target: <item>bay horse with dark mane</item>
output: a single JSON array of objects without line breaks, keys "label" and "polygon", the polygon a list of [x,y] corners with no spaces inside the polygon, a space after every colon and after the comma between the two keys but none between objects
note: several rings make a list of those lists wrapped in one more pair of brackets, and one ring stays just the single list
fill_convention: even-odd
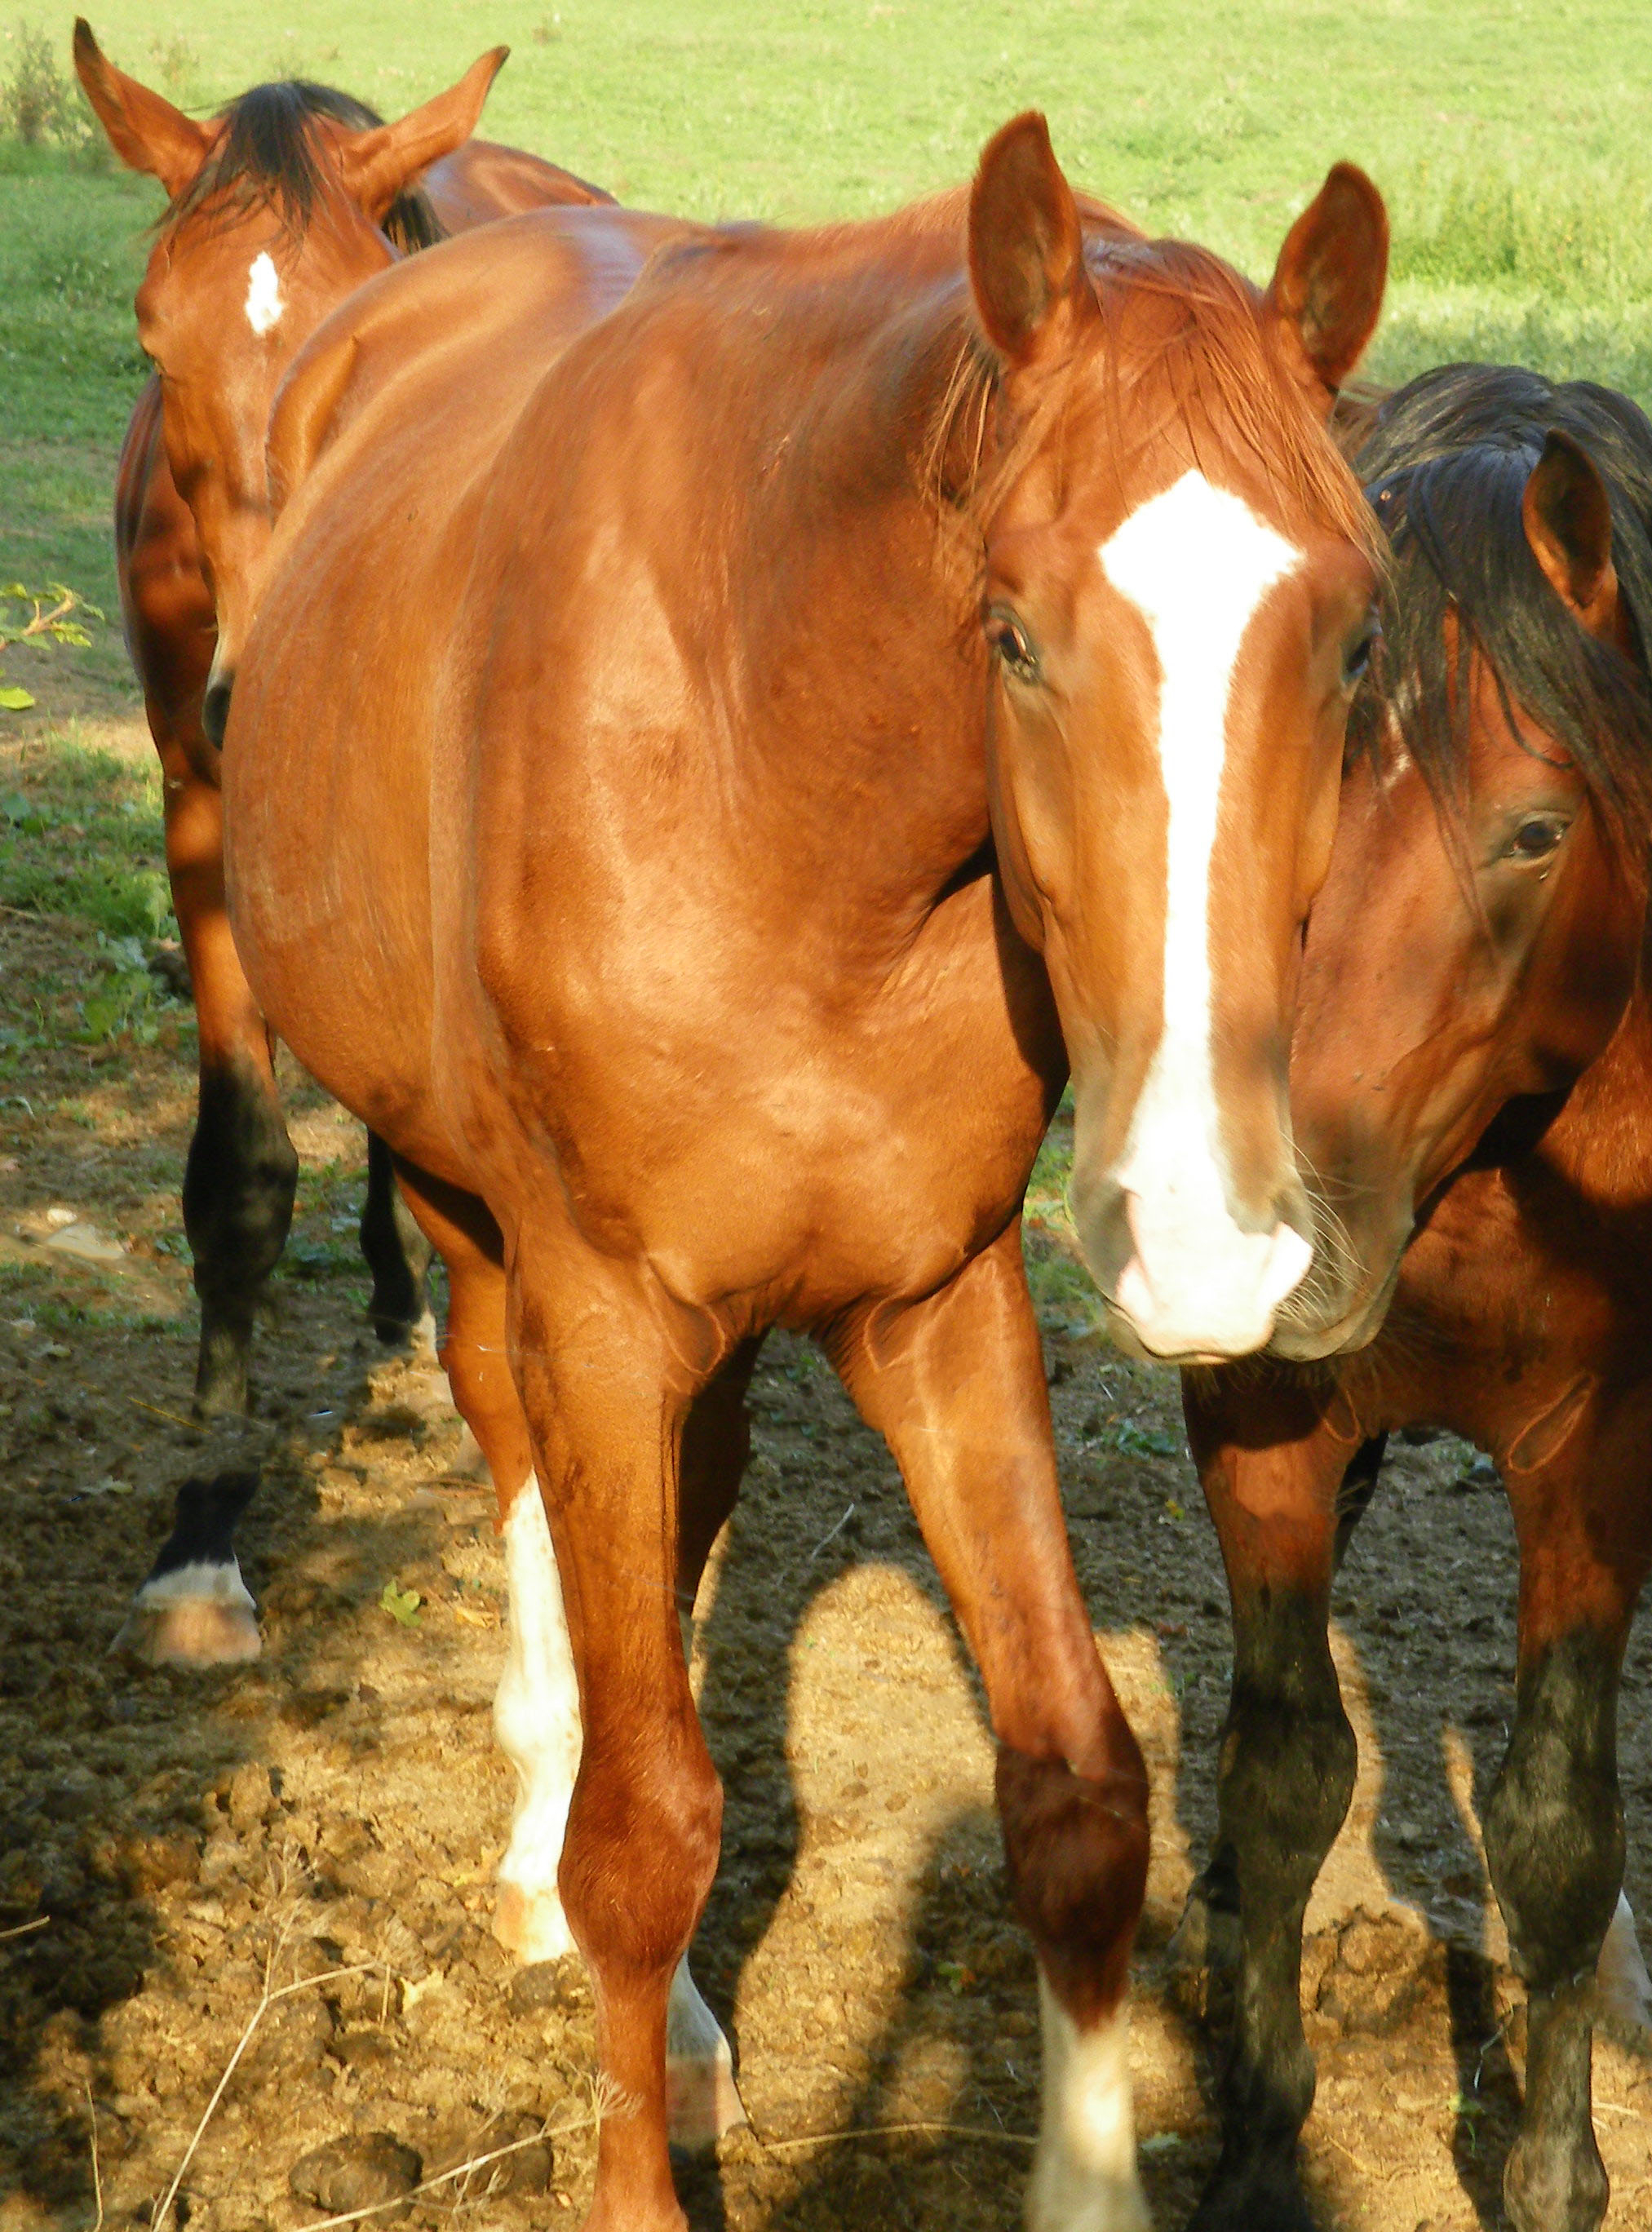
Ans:
[{"label": "bay horse with dark mane", "polygon": [[[288,1235],[298,1167],[276,1097],[269,1033],[236,959],[224,912],[217,721],[203,718],[218,626],[243,621],[269,529],[264,447],[269,408],[281,376],[315,327],[351,290],[402,254],[527,206],[608,202],[604,192],[533,155],[469,137],[506,49],[483,55],[457,86],[390,127],[364,104],[327,88],[291,80],[254,88],[204,124],[109,63],[83,19],[75,28],[75,62],[87,95],[123,161],[159,178],[169,197],[137,299],[139,340],[158,368],[133,412],[116,477],[115,555],[126,634],[163,770],[167,859],[172,899],[189,963],[199,1028],[199,1106],[182,1198],[202,1316],[194,1407],[198,1417],[244,1410],[254,1308]],[[202,1483],[137,1602],[126,1634],[146,1656],[203,1661],[256,1655],[260,1638],[228,1531],[245,1497],[238,1477],[218,1499]],[[369,1185],[360,1236],[374,1279],[372,1319],[382,1340],[403,1339],[424,1317],[426,1243],[398,1202],[383,1146],[369,1140]]]},{"label": "bay horse with dark mane", "polygon": [[[275,1113],[283,1153],[268,1157],[257,1145],[273,1087],[262,1076],[249,1095],[244,1068],[267,1069],[269,1050],[229,948],[217,872],[217,751],[201,717],[219,615],[243,620],[269,527],[263,449],[270,404],[287,366],[324,316],[368,276],[452,232],[533,206],[608,202],[602,191],[527,152],[476,142],[469,135],[506,49],[484,55],[457,87],[391,127],[351,95],[297,80],[255,87],[204,125],[109,64],[83,20],[74,46],[81,82],[122,160],[159,178],[170,198],[138,296],[139,340],[158,369],[133,410],[117,475],[116,542],[124,619],[166,778],[169,866],[201,1020],[203,1113],[185,1199],[204,1317],[197,1406],[203,1414],[244,1407],[250,1308],[269,1266],[269,1227],[284,1233],[287,1211],[258,1197],[290,1192],[290,1153]],[[381,1243],[385,1193],[367,1243],[380,1283],[373,1315],[389,1332],[418,1314],[402,1272]]]},{"label": "bay horse with dark mane", "polygon": [[746,1462],[746,1384],[770,1326],[812,1330],[893,1451],[989,1696],[1009,1874],[1041,1967],[1046,2099],[1028,2213],[1037,2232],[1141,2227],[1122,2000],[1147,1859],[1143,1763],[1098,1654],[1066,1542],[1039,1339],[1020,1257],[1021,1194],[1070,1063],[1077,1087],[1079,1228],[1118,1318],[1158,1353],[1212,1357],[1258,1348],[1308,1265],[1310,1215],[1282,1117],[1300,927],[1330,853],[1347,704],[1370,635],[1372,524],[1324,421],[1379,311],[1387,225],[1370,182],[1341,165],[1289,233],[1266,295],[1205,252],[1081,217],[1038,116],[1022,116],[988,146],[971,192],[816,234],[677,227],[599,209],[523,217],[439,247],[367,284],[321,330],[291,372],[271,423],[271,479],[288,494],[249,634],[220,652],[233,692],[224,749],[227,863],[234,934],[262,1007],[305,1063],[379,1132],[452,1283],[444,1362],[506,1507],[507,1544],[541,1543],[547,1598],[560,1579],[583,1739],[558,1878],[562,1908],[594,1979],[602,2064],[625,2108],[602,2121],[593,2228],[681,2229],[667,2155],[667,2027],[672,1986],[716,1866],[722,1794],[696,1718],[679,1627]]},{"label": "bay horse with dark mane", "polygon": [[1652,1557],[1652,991],[1647,974],[1646,847],[1652,820],[1652,424],[1623,396],[1508,368],[1460,365],[1423,377],[1383,405],[1357,462],[1393,546],[1379,653],[1350,730],[1355,743],[1331,872],[1310,922],[1292,1068],[1292,1123],[1338,1235],[1320,1279],[1317,1323],[1276,1345],[1328,1362],[1186,1375],[1188,1426],[1228,1573],[1235,1629],[1234,1690],[1221,1749],[1219,1843],[1195,1896],[1239,1966],[1219,2168],[1195,2222],[1205,2232],[1296,2232],[1312,2223],[1294,2161],[1314,2082],[1298,2003],[1302,1916],[1353,1788],[1354,1747],[1325,1638],[1332,1572],[1377,1481],[1383,1436],[1412,1424],[1448,1428],[1492,1454],[1507,1487],[1519,1551],[1519,1668],[1513,1729],[1483,1817],[1486,1859],[1530,2003],[1524,2115],[1504,2184],[1518,2232],[1594,2232],[1609,2193],[1590,2121],[1590,2045],[1597,1965],[1609,1937],[1619,1971],[1646,1989],[1622,1887],[1624,1831],[1616,1772],[1615,1696],[1631,1617]]}]

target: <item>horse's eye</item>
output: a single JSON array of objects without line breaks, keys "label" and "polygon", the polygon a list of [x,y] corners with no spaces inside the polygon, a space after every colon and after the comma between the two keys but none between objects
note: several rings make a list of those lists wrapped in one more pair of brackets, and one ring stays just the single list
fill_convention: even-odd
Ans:
[{"label": "horse's eye", "polygon": [[1553,814],[1531,815],[1519,825],[1506,847],[1505,857],[1521,864],[1539,862],[1551,857],[1563,840],[1569,825],[1562,816]]},{"label": "horse's eye", "polygon": [[1352,692],[1367,671],[1379,631],[1375,620],[1369,622],[1358,635],[1345,647],[1343,662],[1342,677],[1344,690]]},{"label": "horse's eye", "polygon": [[1006,668],[1018,679],[1027,683],[1038,679],[1038,662],[1027,632],[1016,615],[1001,607],[993,609],[988,615],[987,630],[990,648]]}]

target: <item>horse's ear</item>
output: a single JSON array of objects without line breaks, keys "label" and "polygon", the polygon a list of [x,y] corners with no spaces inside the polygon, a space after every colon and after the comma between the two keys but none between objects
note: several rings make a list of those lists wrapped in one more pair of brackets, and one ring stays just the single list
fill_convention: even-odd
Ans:
[{"label": "horse's ear", "polygon": [[354,134],[345,143],[340,157],[344,182],[353,198],[376,224],[418,174],[461,145],[473,133],[494,79],[509,54],[509,47],[500,46],[482,55],[455,86],[393,124]]},{"label": "horse's ear", "polygon": [[1619,587],[1612,556],[1612,524],[1610,497],[1592,460],[1578,444],[1562,431],[1550,431],[1541,456],[1527,479],[1521,500],[1526,535],[1537,562],[1558,596],[1588,633],[1604,640],[1618,639]]},{"label": "horse's ear", "polygon": [[1292,373],[1321,412],[1328,416],[1338,391],[1363,354],[1378,320],[1383,297],[1389,256],[1389,225],[1383,198],[1366,174],[1351,164],[1339,163],[1332,166],[1318,194],[1292,227],[1282,247],[1267,299]]},{"label": "horse's ear", "polygon": [[211,128],[197,123],[161,96],[115,68],[103,55],[86,19],[76,18],[73,42],[75,66],[83,89],[118,155],[129,166],[159,178],[170,198],[175,198],[198,175],[216,136]]},{"label": "horse's ear", "polygon": [[1013,369],[1040,367],[1061,361],[1070,351],[1084,319],[1094,311],[1094,301],[1085,269],[1081,224],[1073,193],[1053,154],[1045,117],[1029,111],[1001,128],[983,151],[972,188],[969,230],[969,272],[977,311],[988,337]]}]

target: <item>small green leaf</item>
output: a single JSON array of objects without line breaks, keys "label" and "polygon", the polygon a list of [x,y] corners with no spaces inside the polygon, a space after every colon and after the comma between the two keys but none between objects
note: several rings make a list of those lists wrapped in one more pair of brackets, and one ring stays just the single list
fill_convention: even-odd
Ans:
[{"label": "small green leaf", "polygon": [[392,1579],[385,1584],[379,1600],[382,1608],[404,1626],[411,1627],[418,1624],[420,1606],[423,1600],[418,1592],[411,1590],[403,1591]]},{"label": "small green leaf", "polygon": [[22,710],[33,707],[36,701],[29,692],[17,686],[0,687],[0,708],[10,710]]},{"label": "small green leaf", "polygon": [[1115,1444],[1123,1454],[1139,1457],[1172,1457],[1180,1455],[1180,1445],[1169,1436],[1156,1430],[1143,1430],[1126,1422],[1121,1422],[1114,1431]]}]

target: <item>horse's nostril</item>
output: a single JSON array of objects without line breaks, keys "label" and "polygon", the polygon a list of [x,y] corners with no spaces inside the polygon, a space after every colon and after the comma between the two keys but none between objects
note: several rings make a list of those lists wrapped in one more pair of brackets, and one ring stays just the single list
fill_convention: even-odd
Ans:
[{"label": "horse's nostril", "polygon": [[232,677],[210,680],[203,700],[202,723],[204,733],[215,749],[222,749],[231,699]]}]

